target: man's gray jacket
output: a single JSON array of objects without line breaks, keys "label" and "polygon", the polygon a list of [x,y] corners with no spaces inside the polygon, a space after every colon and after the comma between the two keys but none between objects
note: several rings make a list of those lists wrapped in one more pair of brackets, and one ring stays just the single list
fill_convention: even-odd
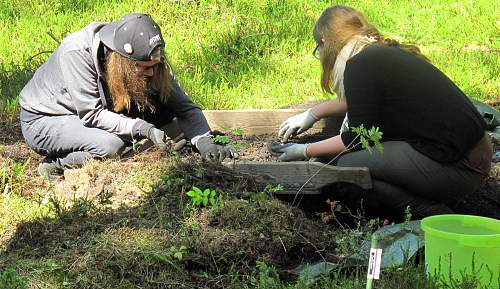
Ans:
[{"label": "man's gray jacket", "polygon": [[[49,58],[37,71],[20,93],[20,107],[25,111],[24,115],[41,115],[45,116],[58,115],[77,115],[85,126],[99,128],[120,136],[135,137],[136,133],[132,131],[135,124],[142,119],[132,118],[113,112],[112,108],[108,107],[105,85],[105,80],[99,60],[98,51],[103,49],[103,45],[99,38],[99,31],[106,23],[94,22],[77,32],[71,34],[64,39],[61,44]],[[171,112],[177,117],[179,125],[187,138],[191,139],[196,136],[208,133],[210,129],[202,112],[189,98],[175,80],[174,87],[166,105]],[[20,118],[23,120],[23,111]]]}]

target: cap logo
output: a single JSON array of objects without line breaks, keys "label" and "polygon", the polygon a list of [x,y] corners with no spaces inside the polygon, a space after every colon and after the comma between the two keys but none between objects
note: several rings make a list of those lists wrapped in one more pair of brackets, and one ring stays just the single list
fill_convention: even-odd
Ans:
[{"label": "cap logo", "polygon": [[126,53],[131,54],[133,53],[133,49],[130,43],[125,43],[123,48]]},{"label": "cap logo", "polygon": [[151,46],[157,42],[161,40],[160,36],[161,35],[157,34],[156,35],[151,38],[150,37],[149,44]]}]

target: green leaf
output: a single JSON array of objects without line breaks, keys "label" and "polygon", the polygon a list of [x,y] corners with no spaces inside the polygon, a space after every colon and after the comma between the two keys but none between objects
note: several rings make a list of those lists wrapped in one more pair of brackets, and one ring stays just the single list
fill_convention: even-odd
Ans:
[{"label": "green leaf", "polygon": [[177,260],[181,261],[183,257],[183,253],[179,251],[173,254],[174,258],[179,259]]},{"label": "green leaf", "polygon": [[202,204],[203,200],[203,197],[202,196],[198,196],[194,199],[193,200],[193,204],[197,206],[200,206],[198,205]]},{"label": "green leaf", "polygon": [[214,137],[213,136],[213,141],[216,143],[222,144],[226,144],[230,142],[231,139],[230,136],[222,135],[218,135]]},{"label": "green leaf", "polygon": [[197,188],[199,187],[194,186],[193,185],[192,190],[199,194],[201,194],[202,193],[201,189]]}]

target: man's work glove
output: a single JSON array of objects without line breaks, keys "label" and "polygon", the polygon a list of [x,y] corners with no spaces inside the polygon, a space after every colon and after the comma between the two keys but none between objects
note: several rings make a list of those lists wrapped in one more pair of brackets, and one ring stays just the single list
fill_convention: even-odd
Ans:
[{"label": "man's work glove", "polygon": [[313,114],[312,109],[308,109],[308,110],[302,113],[296,115],[289,118],[281,124],[279,130],[278,137],[282,138],[282,141],[287,141],[290,136],[299,134],[307,130],[313,126],[316,121],[320,120]]},{"label": "man's work glove", "polygon": [[162,130],[152,127],[149,131],[147,135],[147,138],[151,140],[156,147],[162,150],[166,150],[171,148],[173,144],[173,142]]},{"label": "man's work glove", "polygon": [[172,147],[173,141],[161,130],[154,127],[154,125],[148,123],[141,120],[134,128],[135,134],[140,137],[145,137],[152,141],[154,145],[158,148],[162,150],[166,150]]},{"label": "man's work glove", "polygon": [[290,161],[303,161],[309,159],[306,154],[308,144],[287,143],[287,144],[272,143],[269,147],[269,149],[272,155],[277,156],[279,161],[287,162]]},{"label": "man's work glove", "polygon": [[199,151],[203,159],[213,161],[217,161],[222,162],[226,158],[237,158],[236,153],[232,151],[229,147],[218,145],[213,142],[210,136],[203,136],[198,139],[195,145]]}]

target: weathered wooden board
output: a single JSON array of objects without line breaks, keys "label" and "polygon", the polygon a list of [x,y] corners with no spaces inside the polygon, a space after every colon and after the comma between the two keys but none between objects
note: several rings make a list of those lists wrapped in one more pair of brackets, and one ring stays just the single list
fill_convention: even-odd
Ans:
[{"label": "weathered wooden board", "polygon": [[316,162],[299,161],[291,162],[267,162],[245,161],[238,161],[223,164],[237,172],[251,175],[255,178],[257,182],[265,184],[281,184],[285,189],[277,194],[296,194],[300,189],[300,194],[319,194],[321,189],[330,184],[341,182],[351,183],[359,186],[364,189],[372,189],[371,177],[368,168],[362,167],[339,167]]},{"label": "weathered wooden board", "polygon": [[[249,135],[277,134],[280,124],[289,117],[295,115],[304,111],[306,109],[254,109],[252,110],[204,110],[203,112],[211,128],[215,130],[227,131],[228,130],[238,128],[243,130],[244,134]],[[326,135],[337,135],[343,120],[342,118],[326,118],[328,119],[318,121],[309,131],[313,133],[318,133]]]},{"label": "weathered wooden board", "polygon": [[[369,189],[373,186],[368,168],[360,167],[338,167],[316,162],[269,162],[237,161],[224,164],[237,172],[249,174],[255,177],[257,182],[264,184],[281,184],[285,189],[279,194],[319,194],[322,188],[330,184],[341,182],[351,183],[359,186],[364,189]],[[251,110],[204,110],[203,112],[210,126],[214,130],[228,131],[237,128],[243,130],[245,135],[277,134],[280,124],[291,116],[305,111],[305,109],[255,109]],[[327,118],[316,123],[308,132],[330,136],[338,134],[343,118]]]}]

